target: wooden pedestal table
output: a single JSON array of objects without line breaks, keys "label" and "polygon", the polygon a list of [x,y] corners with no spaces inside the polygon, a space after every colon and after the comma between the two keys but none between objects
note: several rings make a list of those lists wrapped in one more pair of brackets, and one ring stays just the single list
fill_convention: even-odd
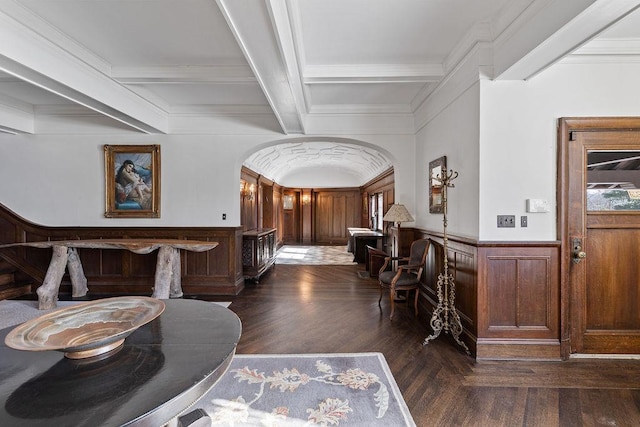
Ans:
[{"label": "wooden pedestal table", "polygon": [[228,368],[241,335],[242,326],[239,317],[228,309],[211,302],[183,299],[165,300],[166,309],[159,317],[134,331],[115,354],[80,360],[67,359],[61,351],[19,351],[4,345],[5,337],[14,327],[0,329],[0,426],[23,427],[75,426],[152,426],[177,425],[177,417],[191,410],[193,403],[209,390]]},{"label": "wooden pedestal table", "polygon": [[85,296],[88,292],[87,281],[76,248],[107,249],[125,249],[138,254],[148,254],[158,249],[155,277],[152,297],[160,299],[178,298],[182,297],[180,249],[196,252],[208,251],[216,247],[219,242],[171,239],[89,239],[84,240],[49,241],[16,243],[0,246],[2,248],[17,246],[26,246],[40,248],[52,248],[53,252],[51,261],[42,285],[36,290],[39,302],[39,309],[44,310],[56,307],[60,284],[66,268],[68,269],[72,286],[72,296],[76,298]]}]

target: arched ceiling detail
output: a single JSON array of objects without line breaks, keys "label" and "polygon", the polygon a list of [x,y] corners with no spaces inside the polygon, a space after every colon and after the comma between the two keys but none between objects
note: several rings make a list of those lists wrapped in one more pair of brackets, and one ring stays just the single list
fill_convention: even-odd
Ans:
[{"label": "arched ceiling detail", "polygon": [[[333,186],[329,176],[332,172],[350,175],[353,179],[353,185],[362,185],[384,172],[392,167],[392,162],[387,156],[374,148],[341,142],[327,141],[309,141],[305,142],[292,142],[282,143],[259,150],[246,159],[242,165],[284,186],[298,186],[292,181],[307,171],[316,173],[314,187],[320,187]],[[324,169],[327,186],[323,182],[322,175],[317,173]]]}]

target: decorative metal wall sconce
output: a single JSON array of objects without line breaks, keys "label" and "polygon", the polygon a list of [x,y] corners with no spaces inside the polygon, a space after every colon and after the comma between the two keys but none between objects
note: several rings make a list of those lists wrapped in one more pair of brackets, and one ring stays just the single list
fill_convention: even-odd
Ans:
[{"label": "decorative metal wall sconce", "polygon": [[254,199],[255,189],[254,185],[253,184],[249,185],[246,181],[241,181],[240,186],[240,191],[241,197],[250,201]]},{"label": "decorative metal wall sconce", "polygon": [[463,330],[460,318],[455,307],[455,282],[453,276],[449,273],[448,266],[448,247],[447,224],[447,189],[455,186],[450,182],[458,178],[458,173],[451,170],[448,172],[443,168],[441,174],[436,177],[441,183],[442,197],[443,226],[444,230],[443,236],[444,266],[443,272],[438,276],[437,289],[438,303],[431,317],[430,324],[434,332],[424,340],[423,345],[427,344],[432,340],[438,337],[443,330],[446,334],[450,332],[455,341],[470,355],[470,351],[464,342],[459,338]]}]

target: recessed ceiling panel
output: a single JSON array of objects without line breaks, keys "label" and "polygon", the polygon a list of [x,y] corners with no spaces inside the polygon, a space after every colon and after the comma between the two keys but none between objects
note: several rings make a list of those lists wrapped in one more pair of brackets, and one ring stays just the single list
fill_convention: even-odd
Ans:
[{"label": "recessed ceiling panel", "polygon": [[325,104],[334,105],[344,104],[359,105],[367,104],[384,105],[407,105],[411,103],[416,93],[420,91],[425,83],[378,83],[374,84],[362,83],[356,84],[320,84],[310,85],[309,90],[313,105]]},{"label": "recessed ceiling panel", "polygon": [[302,26],[306,64],[377,64],[441,62],[474,24],[492,18],[509,0],[348,0],[304,0],[299,3]]},{"label": "recessed ceiling panel", "polygon": [[230,105],[268,105],[266,98],[257,83],[230,84],[190,84],[175,83],[171,84],[158,84],[130,85],[132,89],[141,88],[146,92],[151,92],[170,105]]},{"label": "recessed ceiling panel", "polygon": [[208,65],[224,60],[234,63],[247,63],[218,7],[214,0],[164,0],[144,1],[122,0],[21,0],[21,2],[50,24],[61,29],[64,33],[102,58],[113,66],[143,66]]}]

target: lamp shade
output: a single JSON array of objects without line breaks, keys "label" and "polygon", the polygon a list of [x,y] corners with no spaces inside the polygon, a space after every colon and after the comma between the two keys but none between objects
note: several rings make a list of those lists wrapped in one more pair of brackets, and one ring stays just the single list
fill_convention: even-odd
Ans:
[{"label": "lamp shade", "polygon": [[393,204],[384,216],[383,219],[385,221],[397,223],[410,222],[414,221],[414,219],[403,204]]}]

